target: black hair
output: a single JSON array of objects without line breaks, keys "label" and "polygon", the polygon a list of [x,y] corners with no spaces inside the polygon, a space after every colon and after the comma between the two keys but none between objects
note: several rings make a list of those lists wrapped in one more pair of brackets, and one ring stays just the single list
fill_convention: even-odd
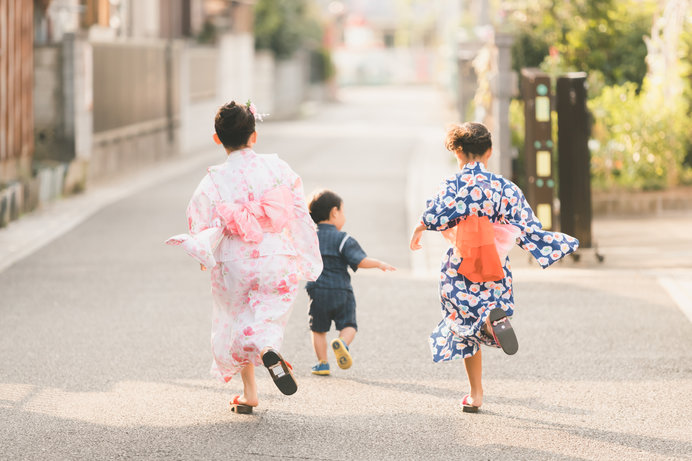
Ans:
[{"label": "black hair", "polygon": [[215,130],[219,139],[224,146],[229,149],[234,149],[242,147],[246,145],[250,137],[255,131],[255,118],[246,104],[238,104],[234,101],[231,102],[220,107],[215,117]]},{"label": "black hair", "polygon": [[470,158],[481,157],[486,151],[492,147],[492,143],[491,134],[484,124],[473,122],[467,122],[460,125],[454,125],[448,130],[445,141],[445,147],[450,151],[455,151],[461,149],[464,154]]},{"label": "black hair", "polygon": [[316,223],[329,220],[331,210],[335,207],[341,210],[342,201],[341,197],[329,190],[324,190],[313,193],[308,205],[311,218]]}]

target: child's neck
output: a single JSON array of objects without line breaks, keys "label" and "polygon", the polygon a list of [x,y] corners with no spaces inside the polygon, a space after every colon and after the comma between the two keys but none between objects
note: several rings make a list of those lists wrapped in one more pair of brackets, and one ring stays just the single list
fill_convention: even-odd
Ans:
[{"label": "child's neck", "polygon": [[326,224],[336,226],[336,224],[335,220],[330,219],[328,220],[321,221],[317,223],[318,225],[321,224]]}]

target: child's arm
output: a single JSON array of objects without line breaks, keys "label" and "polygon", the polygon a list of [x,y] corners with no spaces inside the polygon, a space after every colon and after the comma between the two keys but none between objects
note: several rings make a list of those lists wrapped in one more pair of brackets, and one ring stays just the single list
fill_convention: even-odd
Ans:
[{"label": "child's arm", "polygon": [[396,268],[386,263],[373,258],[366,257],[358,264],[358,268],[377,268],[383,271],[395,271]]},{"label": "child's arm", "polygon": [[411,240],[410,245],[410,249],[414,251],[421,249],[422,245],[420,243],[423,231],[427,229],[427,225],[420,223],[414,230]]}]

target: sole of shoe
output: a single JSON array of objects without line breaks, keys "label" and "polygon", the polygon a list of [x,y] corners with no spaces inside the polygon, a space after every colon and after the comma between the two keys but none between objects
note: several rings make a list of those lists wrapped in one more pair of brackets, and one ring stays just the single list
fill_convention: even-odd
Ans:
[{"label": "sole of shoe", "polygon": [[349,352],[346,348],[345,344],[339,337],[331,342],[331,346],[336,358],[338,366],[342,369],[346,369],[350,368],[352,364],[352,360],[351,356]]}]

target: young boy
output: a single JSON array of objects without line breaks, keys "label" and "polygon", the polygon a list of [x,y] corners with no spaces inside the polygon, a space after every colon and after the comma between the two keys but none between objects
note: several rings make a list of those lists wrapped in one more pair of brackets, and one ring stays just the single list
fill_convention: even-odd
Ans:
[{"label": "young boy", "polygon": [[318,227],[317,235],[324,267],[322,273],[316,281],[307,283],[306,288],[310,299],[309,320],[314,350],[319,361],[312,369],[312,373],[318,375],[330,375],[330,368],[327,359],[327,342],[326,335],[330,328],[333,320],[340,336],[332,341],[331,345],[340,368],[347,369],[353,364],[349,349],[357,331],[356,314],[356,305],[348,269],[349,265],[354,272],[359,268],[377,268],[383,271],[395,271],[394,267],[381,261],[368,257],[355,239],[341,230],[345,222],[344,208],[342,199],[332,191],[325,190],[314,194],[308,206],[311,217]]}]

